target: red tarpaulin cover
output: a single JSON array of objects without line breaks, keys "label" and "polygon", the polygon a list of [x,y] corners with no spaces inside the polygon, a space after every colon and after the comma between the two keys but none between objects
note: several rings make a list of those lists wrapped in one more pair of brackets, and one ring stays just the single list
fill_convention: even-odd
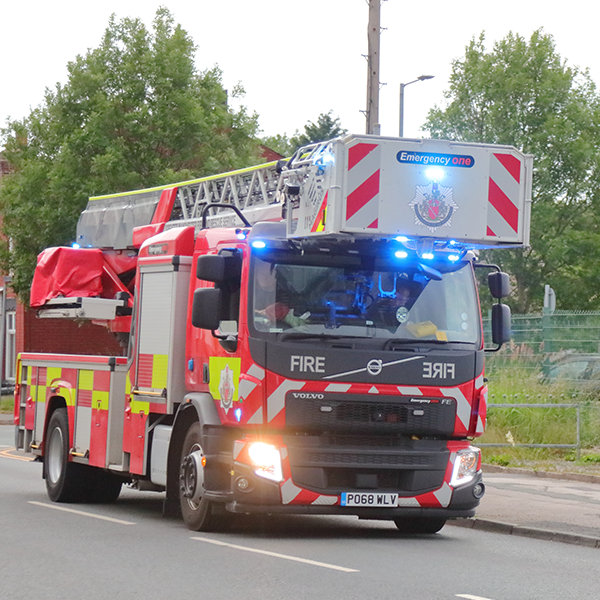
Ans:
[{"label": "red tarpaulin cover", "polygon": [[92,297],[101,296],[102,289],[103,258],[101,249],[91,248],[53,247],[39,253],[31,290],[30,303],[31,307],[39,307],[45,304],[48,300],[58,297]]}]

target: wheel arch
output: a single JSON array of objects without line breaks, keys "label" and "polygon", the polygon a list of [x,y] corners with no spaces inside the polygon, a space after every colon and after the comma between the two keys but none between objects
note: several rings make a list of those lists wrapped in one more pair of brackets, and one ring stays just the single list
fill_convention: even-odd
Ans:
[{"label": "wheel arch", "polygon": [[[48,426],[53,413],[60,408],[67,408],[67,403],[65,397],[54,395],[47,400],[47,406],[44,421],[44,429],[41,447],[41,453],[44,457],[46,453],[45,449],[46,443]],[[73,424],[67,409],[67,414],[69,430],[69,436],[71,436],[73,431]]]},{"label": "wheel arch", "polygon": [[173,506],[179,502],[179,464],[185,436],[190,426],[195,422],[199,422],[203,426],[217,426],[221,424],[214,400],[210,394],[204,393],[194,393],[186,395],[175,417],[169,447],[167,461],[167,472],[166,501],[168,505]]}]

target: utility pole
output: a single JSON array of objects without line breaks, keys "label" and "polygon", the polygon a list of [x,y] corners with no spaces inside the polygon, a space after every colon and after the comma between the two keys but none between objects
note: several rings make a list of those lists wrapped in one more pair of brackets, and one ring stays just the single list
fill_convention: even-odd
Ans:
[{"label": "utility pole", "polygon": [[379,89],[380,83],[379,79],[380,59],[380,0],[369,0],[368,48],[368,55],[367,59],[368,65],[367,94],[366,117],[366,134],[380,134],[379,113]]}]

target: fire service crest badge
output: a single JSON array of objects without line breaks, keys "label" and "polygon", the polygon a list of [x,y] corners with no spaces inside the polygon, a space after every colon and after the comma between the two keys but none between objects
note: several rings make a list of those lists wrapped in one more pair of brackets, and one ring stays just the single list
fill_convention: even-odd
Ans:
[{"label": "fire service crest badge", "polygon": [[451,225],[451,221],[454,211],[458,210],[458,206],[453,199],[453,188],[443,186],[436,182],[432,182],[423,186],[417,186],[414,199],[408,204],[415,211],[415,224],[421,224],[427,227],[431,232],[435,232],[438,227]]}]

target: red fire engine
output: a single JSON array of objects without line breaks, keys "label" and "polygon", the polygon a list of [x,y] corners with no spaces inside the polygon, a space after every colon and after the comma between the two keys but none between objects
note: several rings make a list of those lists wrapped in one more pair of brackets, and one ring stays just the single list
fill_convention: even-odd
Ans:
[{"label": "red fire engine", "polygon": [[[511,147],[364,136],[349,136],[301,148],[291,159],[171,186],[91,198],[79,221],[75,248],[48,248],[39,258],[30,299],[42,318],[90,319],[111,328],[127,348],[126,356],[107,357],[24,353],[19,357],[15,409],[17,447],[41,458],[49,498],[58,502],[114,502],[124,482],[165,493],[165,513],[179,512],[192,530],[218,529],[234,514],[303,513],[353,515],[366,519],[389,519],[405,532],[438,532],[447,519],[472,516],[484,492],[479,451],[470,441],[484,432],[486,405],[483,334],[474,272],[478,248],[521,247],[528,244],[532,159]],[[498,301],[492,311],[493,341],[499,345],[508,340],[510,310]],[[497,269],[488,276],[492,295],[499,299],[508,294],[508,277]]]}]

